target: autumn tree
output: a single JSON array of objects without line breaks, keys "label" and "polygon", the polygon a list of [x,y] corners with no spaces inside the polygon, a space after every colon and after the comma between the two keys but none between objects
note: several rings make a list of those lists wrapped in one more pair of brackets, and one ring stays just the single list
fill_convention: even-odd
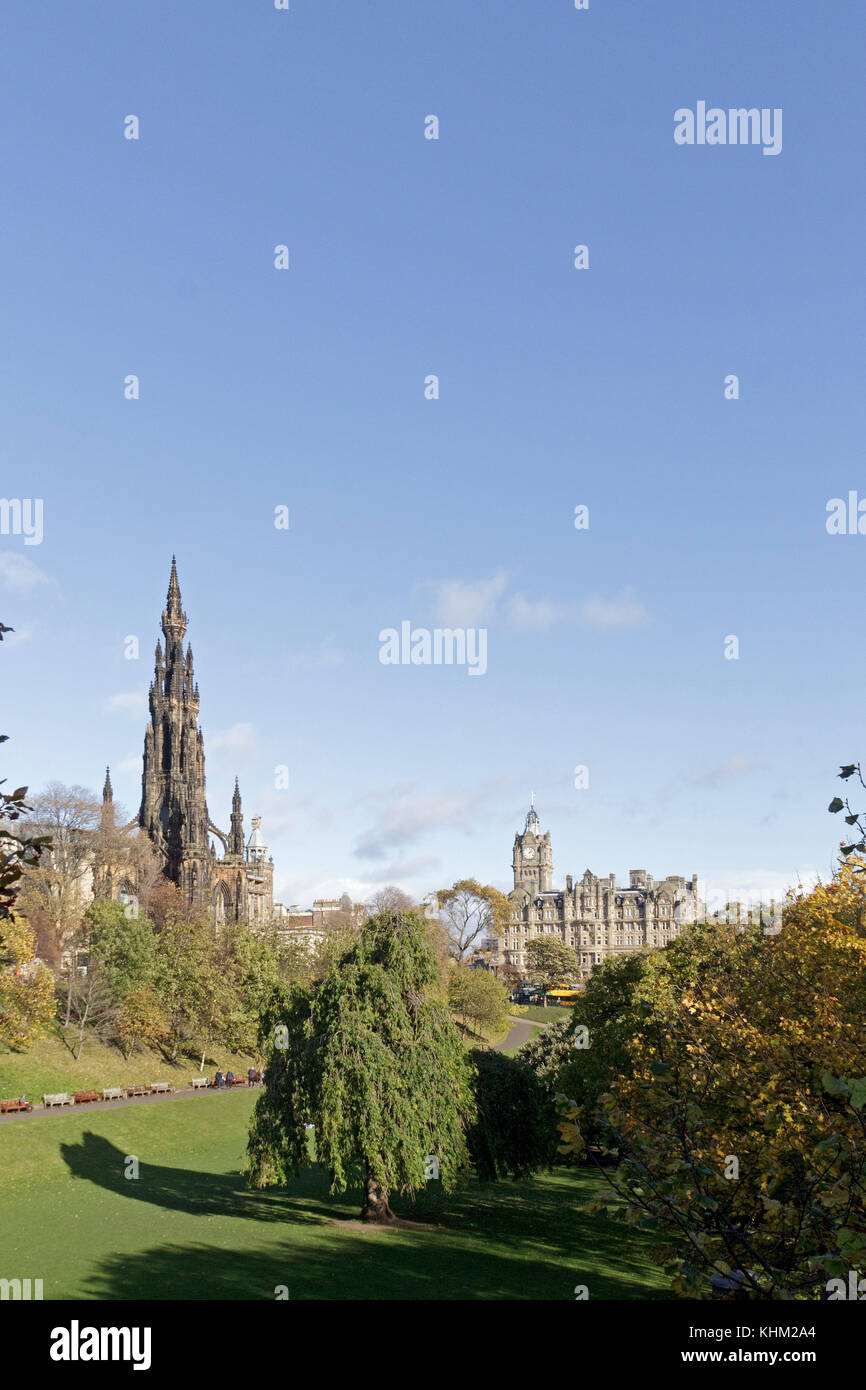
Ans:
[{"label": "autumn tree", "polygon": [[153,983],[146,981],[137,985],[126,994],[117,1006],[114,1022],[114,1031],[120,1043],[125,1060],[129,1060],[137,1044],[142,1043],[155,1047],[165,1039],[169,1031],[168,1020]]},{"label": "autumn tree", "polygon": [[74,954],[71,963],[60,981],[58,991],[64,1012],[63,1027],[63,1038],[76,1060],[80,1059],[88,1035],[102,1039],[111,1037],[117,1011],[117,1001],[97,962],[93,961],[86,965],[79,965]]},{"label": "autumn tree", "polygon": [[[604,1175],[621,1200],[613,1211],[655,1233],[655,1256],[671,1273],[676,1291],[699,1296],[708,1292],[710,1275],[735,1276],[742,1295],[763,1298],[819,1298],[829,1278],[866,1265],[866,883],[862,856],[852,855],[829,884],[788,897],[781,928],[713,923],[691,927],[663,950],[649,953],[642,978],[635,986],[632,1033],[624,1042],[628,1065],[612,1077],[600,1107],[608,1146],[620,1151],[621,1165]],[[563,1150],[575,1152],[586,1143],[576,1108],[562,1118]]]},{"label": "autumn tree", "polygon": [[33,799],[28,823],[34,834],[50,839],[51,845],[26,872],[21,890],[21,905],[24,912],[41,912],[50,923],[59,951],[64,951],[78,928],[90,897],[93,858],[94,836],[100,821],[101,803],[86,788],[53,783]]},{"label": "autumn tree", "polygon": [[453,959],[461,963],[474,944],[487,936],[499,937],[510,918],[511,907],[506,896],[490,885],[482,885],[474,879],[457,881],[451,888],[438,891],[436,895],[441,921],[448,938],[450,953]]},{"label": "autumn tree", "polygon": [[24,1049],[47,1033],[56,1011],[53,976],[48,968],[36,958],[33,933],[26,919],[13,911],[0,918],[0,1041]]},{"label": "autumn tree", "polygon": [[402,890],[393,885],[387,885],[372,894],[365,904],[366,909],[371,916],[388,911],[398,912],[414,910],[415,905],[411,897]]},{"label": "autumn tree", "polygon": [[464,1132],[473,1112],[470,1064],[446,1005],[438,996],[439,980],[424,923],[416,914],[386,912],[369,919],[346,954],[332,965],[320,986],[279,987],[263,1019],[263,1035],[268,1041],[267,1090],[257,1101],[248,1146],[250,1183],[258,1188],[287,1179],[309,1161],[305,1125],[314,1124],[317,1161],[328,1169],[334,1193],[358,1185],[363,1191],[362,1219],[373,1223],[393,1220],[388,1197],[395,1191],[411,1195],[424,1185],[432,1157],[446,1191],[453,1186],[468,1157]]}]

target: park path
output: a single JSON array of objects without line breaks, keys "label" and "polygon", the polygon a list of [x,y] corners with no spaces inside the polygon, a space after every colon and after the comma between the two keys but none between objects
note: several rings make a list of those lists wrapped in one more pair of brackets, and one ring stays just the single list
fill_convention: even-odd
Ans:
[{"label": "park path", "polygon": [[553,1026],[549,1023],[545,1023],[538,1020],[531,1020],[514,1016],[508,1015],[508,1021],[513,1025],[505,1038],[491,1049],[495,1051],[505,1051],[515,1048],[520,1047],[531,1038],[533,1027],[546,1028]]},{"label": "park path", "polygon": [[169,1093],[160,1093],[136,1097],[126,1097],[112,1101],[101,1101],[69,1106],[47,1108],[35,1102],[33,1111],[11,1112],[0,1116],[0,1123],[81,1112],[85,1110],[106,1110],[170,1099],[201,1095],[227,1094],[233,1091],[260,1090],[260,1086],[243,1085],[230,1088],[179,1088]]}]

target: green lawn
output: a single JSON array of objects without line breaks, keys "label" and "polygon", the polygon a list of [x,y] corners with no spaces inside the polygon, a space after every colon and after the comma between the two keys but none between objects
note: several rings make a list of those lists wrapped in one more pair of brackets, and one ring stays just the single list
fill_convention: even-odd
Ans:
[{"label": "green lawn", "polygon": [[[629,1228],[577,1213],[577,1204],[598,1193],[598,1176],[582,1170],[561,1170],[528,1183],[470,1184],[443,1203],[433,1183],[416,1210],[439,1221],[417,1231],[363,1228],[358,1222],[359,1194],[329,1198],[324,1173],[315,1167],[285,1189],[249,1192],[240,1174],[253,1095],[232,1092],[171,1099],[101,1111],[68,1111],[45,1117],[18,1118],[0,1123],[0,1277],[43,1278],[46,1299],[273,1299],[276,1286],[287,1285],[291,1299],[573,1299],[575,1284],[587,1284],[591,1298],[668,1298],[665,1279],[647,1259],[645,1237]],[[124,1178],[127,1155],[139,1158],[139,1179]]]},{"label": "green lawn", "polygon": [[521,1010],[520,1016],[530,1020],[550,1023],[554,1023],[562,1019],[571,1019],[574,1015],[574,1009],[570,1006],[560,1006],[550,1005],[546,1007],[538,1005],[526,1005]]}]

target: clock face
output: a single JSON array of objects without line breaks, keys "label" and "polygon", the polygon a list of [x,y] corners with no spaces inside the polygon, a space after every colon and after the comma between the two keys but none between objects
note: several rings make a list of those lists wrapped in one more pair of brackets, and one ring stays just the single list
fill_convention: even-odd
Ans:
[{"label": "clock face", "polygon": [[524,852],[524,858],[529,861],[533,860],[535,856],[535,851],[533,847],[528,847]]}]

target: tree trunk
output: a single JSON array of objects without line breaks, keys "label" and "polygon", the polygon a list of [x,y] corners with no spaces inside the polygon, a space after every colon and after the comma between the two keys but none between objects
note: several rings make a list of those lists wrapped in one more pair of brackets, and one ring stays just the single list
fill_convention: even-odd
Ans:
[{"label": "tree trunk", "polygon": [[361,1214],[361,1220],[372,1223],[385,1223],[394,1219],[393,1213],[390,1208],[388,1201],[388,1194],[372,1177],[368,1172],[365,1183],[364,1201]]}]

